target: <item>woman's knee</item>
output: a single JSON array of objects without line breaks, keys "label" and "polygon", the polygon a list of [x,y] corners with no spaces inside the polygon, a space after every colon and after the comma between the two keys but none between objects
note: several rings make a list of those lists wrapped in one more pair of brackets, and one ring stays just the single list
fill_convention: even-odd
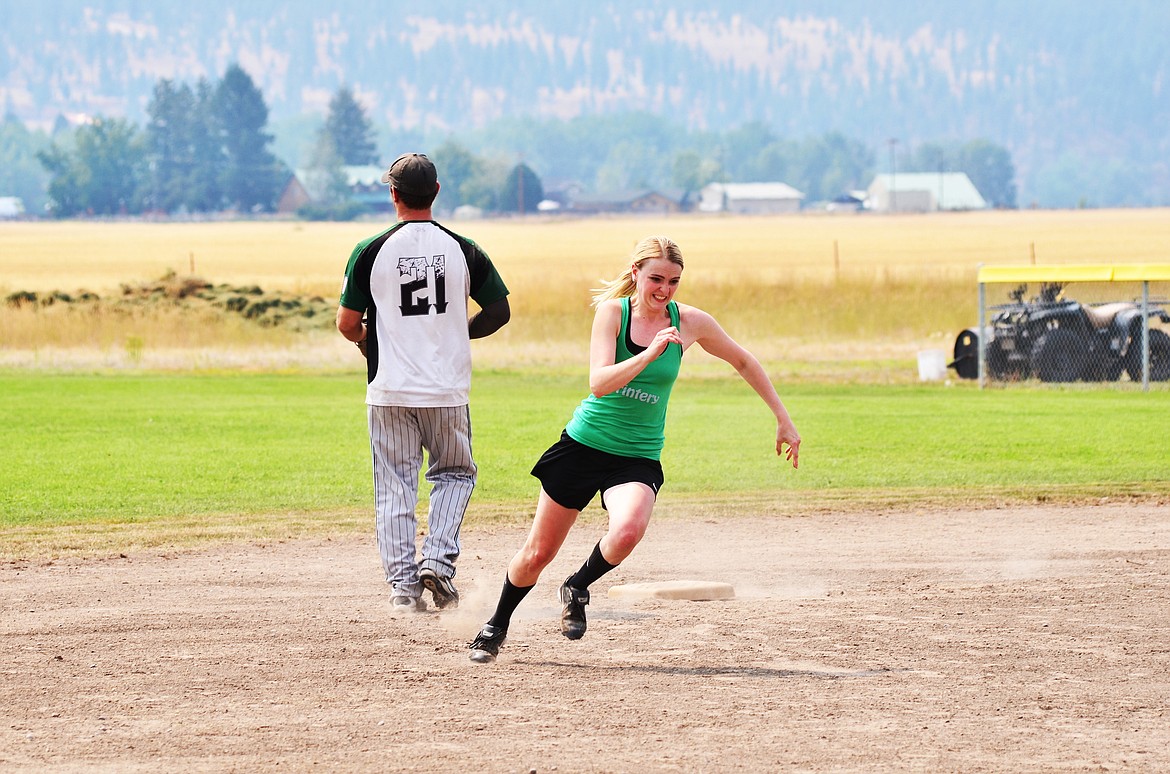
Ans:
[{"label": "woman's knee", "polygon": [[516,556],[517,565],[530,574],[540,574],[552,561],[557,553],[556,548],[539,544],[525,545]]},{"label": "woman's knee", "polygon": [[627,523],[611,526],[606,537],[606,547],[613,555],[606,558],[611,561],[621,560],[628,556],[639,543],[644,533],[644,526],[639,524]]}]

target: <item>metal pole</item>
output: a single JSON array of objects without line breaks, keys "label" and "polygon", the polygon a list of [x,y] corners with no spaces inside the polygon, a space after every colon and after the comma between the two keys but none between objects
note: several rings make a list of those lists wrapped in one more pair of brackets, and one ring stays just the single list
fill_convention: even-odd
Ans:
[{"label": "metal pole", "polygon": [[939,198],[936,209],[940,211],[944,210],[945,195],[944,190],[945,183],[944,176],[944,163],[940,158],[938,173],[939,171]]},{"label": "metal pole", "polygon": [[523,215],[525,211],[524,190],[524,178],[522,168],[518,163],[517,167],[518,183],[518,213]]},{"label": "metal pole", "polygon": [[1143,280],[1142,291],[1142,375],[1143,391],[1149,392],[1150,351],[1149,341],[1149,280]]},{"label": "metal pole", "polygon": [[890,156],[890,178],[889,207],[891,212],[897,212],[896,201],[896,170],[895,147],[897,143],[897,138],[889,138]]},{"label": "metal pole", "polygon": [[985,333],[986,329],[985,316],[985,284],[979,281],[978,287],[979,321],[977,343],[978,371],[978,380],[980,389],[983,389],[985,385],[985,354],[987,342]]}]

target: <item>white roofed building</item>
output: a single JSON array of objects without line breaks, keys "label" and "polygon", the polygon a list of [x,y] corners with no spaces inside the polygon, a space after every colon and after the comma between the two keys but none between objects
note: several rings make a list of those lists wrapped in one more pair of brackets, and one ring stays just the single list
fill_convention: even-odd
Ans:
[{"label": "white roofed building", "polygon": [[705,212],[728,212],[740,214],[773,214],[799,212],[805,195],[787,184],[779,182],[758,182],[754,183],[711,183],[703,187],[698,210]]},{"label": "white roofed building", "polygon": [[25,214],[25,211],[22,198],[13,196],[0,196],[0,218],[7,219],[13,219],[21,217]]},{"label": "white roofed building", "polygon": [[949,173],[902,173],[877,175],[867,190],[867,207],[875,211],[921,212],[986,209],[988,205],[965,173],[953,172]]}]

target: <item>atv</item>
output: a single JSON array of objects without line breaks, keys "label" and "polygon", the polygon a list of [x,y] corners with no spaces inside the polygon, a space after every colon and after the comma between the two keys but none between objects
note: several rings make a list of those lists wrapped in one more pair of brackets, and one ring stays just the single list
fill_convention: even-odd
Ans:
[{"label": "atv", "polygon": [[[1124,370],[1132,381],[1141,381],[1143,377],[1142,305],[1135,302],[1119,302],[1090,306],[1063,298],[1063,283],[1043,283],[1038,296],[1026,301],[1027,285],[1020,285],[1010,293],[1011,303],[993,307],[994,314],[990,325],[986,326],[985,374],[993,380],[1022,380],[1033,376],[1045,382],[1117,381]],[[979,330],[970,328],[959,333],[954,346],[954,360],[948,364],[961,378],[974,379],[978,377]],[[1170,381],[1170,335],[1161,329],[1149,328],[1149,380]],[[1170,324],[1170,317],[1162,301],[1147,305],[1148,317]]]}]

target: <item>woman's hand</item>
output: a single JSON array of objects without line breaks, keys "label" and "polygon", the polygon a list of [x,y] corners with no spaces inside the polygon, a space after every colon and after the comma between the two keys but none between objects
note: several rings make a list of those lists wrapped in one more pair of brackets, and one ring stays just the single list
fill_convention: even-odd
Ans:
[{"label": "woman's hand", "polygon": [[683,346],[683,340],[678,328],[674,326],[670,326],[659,331],[655,334],[654,338],[645,351],[649,355],[648,359],[652,361],[661,355],[669,344],[674,343]]},{"label": "woman's hand", "polygon": [[651,342],[643,352],[620,363],[616,362],[616,339],[620,331],[621,317],[621,304],[616,299],[601,303],[595,315],[590,343],[590,392],[597,397],[601,397],[625,386],[660,355],[670,343],[684,344],[678,327],[669,327],[657,332]]},{"label": "woman's hand", "polygon": [[[778,456],[784,455],[794,468],[798,468],[799,454],[799,447],[802,439],[790,419],[786,421],[777,421],[776,452]],[[787,450],[783,449],[786,444]]]}]

